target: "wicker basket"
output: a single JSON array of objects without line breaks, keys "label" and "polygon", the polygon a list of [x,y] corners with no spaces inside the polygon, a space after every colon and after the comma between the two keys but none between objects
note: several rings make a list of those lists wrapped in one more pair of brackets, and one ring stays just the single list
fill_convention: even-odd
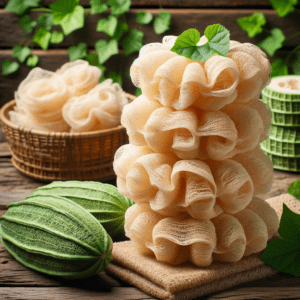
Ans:
[{"label": "wicker basket", "polygon": [[[113,165],[114,155],[117,149],[121,146],[128,143],[128,137],[126,133],[126,129],[121,125],[111,129],[82,133],[45,132],[36,130],[31,130],[14,124],[10,122],[8,112],[12,110],[16,104],[14,100],[3,106],[0,112],[0,122],[2,125],[12,153],[12,163],[20,172],[34,179],[48,182],[58,180],[82,180],[105,181],[116,178],[116,176],[113,170]],[[136,97],[130,94],[125,94],[130,102]]]}]

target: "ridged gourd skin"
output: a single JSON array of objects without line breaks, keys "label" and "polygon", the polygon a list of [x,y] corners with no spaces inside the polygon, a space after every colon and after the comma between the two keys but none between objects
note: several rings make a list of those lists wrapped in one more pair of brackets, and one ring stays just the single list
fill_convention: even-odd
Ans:
[{"label": "ridged gourd skin", "polygon": [[112,249],[112,240],[105,230],[97,220],[81,206],[66,198],[55,196],[37,196],[28,196],[26,201],[10,203],[7,207],[7,211],[4,215],[0,217],[1,234],[2,242],[7,251],[18,261],[31,269],[51,275],[59,276],[68,279],[78,279],[87,278],[105,269],[112,259],[111,253]]},{"label": "ridged gourd skin", "polygon": [[112,238],[114,238],[124,230],[125,216],[126,210],[135,203],[135,202],[119,193],[118,189],[114,185],[91,181],[55,181],[47,185],[37,188],[32,195],[55,195],[67,198],[67,199],[71,200],[80,205],[93,215],[101,224]]}]

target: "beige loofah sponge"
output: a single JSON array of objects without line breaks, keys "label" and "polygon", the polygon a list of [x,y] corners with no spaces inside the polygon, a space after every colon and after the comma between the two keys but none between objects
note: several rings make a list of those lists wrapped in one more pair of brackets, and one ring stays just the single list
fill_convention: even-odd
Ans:
[{"label": "beige loofah sponge", "polygon": [[63,108],[63,118],[68,123],[71,128],[70,132],[85,132],[98,130],[111,128],[119,125],[120,123],[121,115],[123,107],[128,103],[128,99],[124,94],[122,89],[118,83],[113,83],[111,79],[108,79],[97,85],[86,94],[78,97],[74,97],[68,100],[68,101]]},{"label": "beige loofah sponge", "polygon": [[267,133],[271,120],[271,113],[265,104],[259,100],[249,102],[247,105],[241,104],[231,104],[226,106],[220,111],[210,111],[200,110],[192,106],[187,110],[178,111],[173,108],[162,106],[158,101],[152,101],[142,95],[125,107],[122,116],[121,123],[127,130],[130,143],[134,145],[147,145],[156,152],[164,153],[173,152],[181,159],[207,159],[222,160],[230,158],[237,154],[246,152],[253,149],[263,140],[267,137]]},{"label": "beige loofah sponge", "polygon": [[253,196],[265,192],[270,188],[272,179],[272,165],[266,155],[258,148],[245,154],[223,161],[180,160],[174,155],[155,152],[146,146],[136,146],[129,144],[123,146],[116,151],[114,162],[114,170],[117,176],[117,185],[120,193],[138,203],[148,202],[153,210],[166,216],[174,216],[180,212],[185,212],[197,219],[210,219],[224,212],[234,214],[245,208],[250,202]]},{"label": "beige loofah sponge", "polygon": [[[241,44],[231,40],[228,57],[224,57],[217,55],[213,56],[205,62],[196,62],[184,57],[178,55],[170,50],[175,42],[176,37],[165,37],[162,44],[158,43],[150,44],[146,45],[141,49],[139,57],[132,65],[130,73],[133,83],[141,88],[144,95],[151,100],[157,99],[163,106],[172,107],[179,111],[187,108],[193,104],[201,109],[215,111],[233,102],[248,102],[249,100],[258,98],[263,87],[268,83],[271,66],[263,51],[251,44]],[[199,44],[203,44],[207,41],[205,37],[200,39]]]},{"label": "beige loofah sponge", "polygon": [[151,210],[150,205],[137,203],[128,209],[125,216],[125,233],[137,246],[140,253],[144,253],[150,255],[155,256],[157,260],[173,264],[179,264],[183,262],[190,261],[201,268],[210,265],[212,261],[235,262],[246,256],[262,251],[266,246],[268,239],[272,238],[278,229],[279,223],[277,215],[274,209],[266,202],[256,196],[246,208],[234,215],[223,213],[216,217],[209,220],[198,220],[191,218],[188,214],[182,213],[174,217],[165,217]]}]

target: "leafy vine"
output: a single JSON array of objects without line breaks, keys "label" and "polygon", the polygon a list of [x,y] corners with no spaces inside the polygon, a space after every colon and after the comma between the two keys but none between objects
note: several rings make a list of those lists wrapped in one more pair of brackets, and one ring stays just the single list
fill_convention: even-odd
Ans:
[{"label": "leafy vine", "polygon": [[[96,31],[105,33],[108,38],[98,40],[95,44],[95,52],[88,48],[88,43],[82,42],[68,48],[67,51],[70,61],[74,61],[78,59],[84,59],[88,61],[90,65],[96,66],[101,69],[104,75],[107,69],[105,64],[110,57],[119,54],[119,45],[123,50],[122,55],[123,57],[139,51],[144,44],[144,34],[141,29],[143,25],[147,25],[153,22],[153,28],[156,34],[160,35],[169,29],[171,24],[171,15],[169,11],[165,11],[160,8],[159,14],[155,18],[151,13],[142,11],[136,13],[136,23],[140,25],[139,29],[130,29],[126,19],[126,15],[130,9],[131,5],[131,0],[89,0],[90,8],[85,8],[78,4],[79,0],[59,0],[52,3],[47,8],[40,5],[40,0],[10,0],[5,7],[6,11],[16,13],[20,18],[18,22],[22,27],[25,34],[33,34],[29,40],[16,45],[12,48],[12,57],[17,59],[15,60],[6,59],[2,65],[2,75],[7,75],[16,72],[19,68],[21,63],[26,63],[27,66],[34,67],[38,64],[39,59],[37,55],[32,54],[32,49],[36,43],[44,50],[48,50],[50,44],[60,44],[64,39],[68,35],[76,30],[84,27],[87,15],[91,14],[100,16],[96,26]],[[119,73],[110,71],[107,76],[122,85],[122,79],[124,75],[128,74],[128,70],[121,70]],[[40,12],[39,16],[34,20],[30,15],[31,12]],[[101,81],[107,77],[102,74]],[[107,17],[103,17],[103,13],[107,13]],[[138,89],[137,93],[141,93]]]}]

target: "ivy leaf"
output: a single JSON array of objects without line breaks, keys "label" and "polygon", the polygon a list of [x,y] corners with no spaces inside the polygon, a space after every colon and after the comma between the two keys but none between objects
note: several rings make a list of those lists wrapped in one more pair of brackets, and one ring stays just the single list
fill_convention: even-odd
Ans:
[{"label": "ivy leaf", "polygon": [[31,52],[30,48],[26,46],[22,47],[21,45],[17,45],[13,47],[12,52],[13,50],[12,57],[17,58],[22,64],[26,59],[31,53]]},{"label": "ivy leaf", "polygon": [[144,34],[143,32],[136,29],[132,29],[127,37],[123,40],[123,44],[122,44],[125,57],[126,56],[130,55],[131,53],[138,52],[141,48],[143,45],[143,40]]},{"label": "ivy leaf", "polygon": [[248,33],[248,37],[251,38],[255,37],[255,36],[263,31],[262,26],[266,24],[266,20],[264,14],[260,12],[255,12],[257,13],[253,13],[251,16],[239,18],[238,17],[237,22],[241,28],[242,29]]},{"label": "ivy leaf", "polygon": [[104,4],[102,0],[90,0],[91,12],[91,14],[99,14],[104,12],[108,10],[108,6],[105,4]]},{"label": "ivy leaf", "polygon": [[40,0],[9,0],[7,4],[4,9],[5,10],[9,12],[12,12],[18,15],[22,15],[31,7],[35,7],[39,6],[39,4]]},{"label": "ivy leaf", "polygon": [[135,92],[135,94],[138,98],[141,94],[142,96],[142,92],[141,88],[137,88]]},{"label": "ivy leaf", "polygon": [[291,12],[293,12],[295,9],[294,5],[296,5],[298,0],[270,0],[270,2],[272,6],[277,12],[278,16],[283,17],[284,17]]},{"label": "ivy leaf", "polygon": [[284,62],[283,60],[278,58],[279,59],[275,59],[271,66],[272,66],[272,72],[270,76],[273,77],[277,76],[281,76],[288,75],[288,67]]},{"label": "ivy leaf", "polygon": [[28,15],[24,15],[24,16],[20,18],[18,22],[22,27],[25,33],[28,34],[32,32],[34,27],[36,27],[37,23],[37,22],[32,20],[32,18]]},{"label": "ivy leaf", "polygon": [[67,51],[69,56],[70,62],[75,61],[79,59],[85,58],[87,55],[87,43],[80,43],[76,46],[72,46],[67,49]]},{"label": "ivy leaf", "polygon": [[114,35],[117,27],[118,21],[116,17],[114,16],[110,16],[106,19],[101,19],[98,21],[96,30],[105,33],[111,37]]},{"label": "ivy leaf", "polygon": [[38,56],[36,55],[32,55],[34,56],[31,56],[27,59],[26,64],[27,66],[31,67],[35,67],[37,64],[39,60]]},{"label": "ivy leaf", "polygon": [[50,31],[52,27],[54,18],[52,14],[44,14],[37,17],[39,18],[37,20],[40,26],[45,29],[45,30]]},{"label": "ivy leaf", "polygon": [[114,15],[119,15],[129,11],[131,4],[131,0],[109,0],[108,3],[111,9],[111,14]]},{"label": "ivy leaf", "polygon": [[117,27],[113,36],[111,37],[114,39],[118,40],[122,37],[124,33],[128,31],[129,28],[127,23],[126,22],[118,21]]},{"label": "ivy leaf", "polygon": [[281,29],[277,28],[275,28],[271,30],[271,36],[269,36],[258,44],[258,46],[268,53],[271,56],[273,56],[276,51],[282,47],[282,43],[285,41],[285,37]]},{"label": "ivy leaf", "polygon": [[106,67],[102,65],[101,66],[99,62],[98,55],[95,53],[92,52],[88,53],[88,54],[86,58],[89,64],[89,65],[98,67],[102,72],[101,78],[100,77],[100,82],[102,82],[101,79],[104,75],[103,75],[106,70]]},{"label": "ivy leaf", "polygon": [[2,75],[8,75],[12,73],[13,73],[19,69],[19,63],[15,61],[11,61],[7,59],[3,61],[2,66]]},{"label": "ivy leaf", "polygon": [[109,72],[108,77],[112,79],[114,81],[112,82],[118,83],[121,87],[122,85],[122,77],[121,75],[117,73],[112,71],[113,72]]},{"label": "ivy leaf", "polygon": [[282,272],[291,274],[296,277],[300,277],[300,259],[299,255],[300,247],[300,215],[293,212],[283,203],[283,211],[279,227],[278,232],[282,238],[280,239],[274,239],[269,242],[266,248],[260,258],[261,260],[277,269],[277,270]]},{"label": "ivy leaf", "polygon": [[200,33],[195,29],[190,29],[183,32],[176,40],[174,45],[171,50],[176,53],[196,61],[200,61],[204,62],[216,53],[223,56],[228,56],[228,52],[230,43],[230,35],[228,30],[223,26],[219,24],[215,24],[207,27],[204,33],[208,40],[206,44],[199,46],[197,44],[200,39]]},{"label": "ivy leaf", "polygon": [[47,50],[49,45],[49,42],[51,37],[51,33],[48,31],[42,28],[39,28],[39,29],[35,34],[33,38],[33,42],[35,42],[40,45],[43,50]]},{"label": "ivy leaf", "polygon": [[99,62],[101,65],[106,61],[112,56],[119,53],[117,40],[113,39],[108,42],[105,40],[100,40],[96,42],[95,47],[98,53],[98,56]]},{"label": "ivy leaf", "polygon": [[64,38],[64,34],[61,32],[57,31],[53,31],[51,34],[51,38],[50,42],[53,44],[58,44],[62,42]]},{"label": "ivy leaf", "polygon": [[296,59],[292,61],[291,66],[294,74],[296,75],[300,75],[300,53],[298,53]]},{"label": "ivy leaf", "polygon": [[297,180],[295,181],[291,184],[290,185],[287,190],[288,193],[297,199],[300,200],[300,180]]},{"label": "ivy leaf", "polygon": [[170,29],[171,21],[171,16],[170,12],[166,11],[160,11],[158,15],[154,20],[154,22],[153,24],[155,33],[159,35]]},{"label": "ivy leaf", "polygon": [[53,24],[56,25],[61,25],[62,28],[65,35],[69,34],[75,30],[83,27],[84,25],[84,9],[81,5],[77,5],[78,0],[60,0],[58,1],[53,3],[49,5],[50,8],[52,12],[54,19]]},{"label": "ivy leaf", "polygon": [[141,12],[137,12],[136,17],[136,23],[143,25],[148,24],[153,20],[153,16],[152,14],[148,12],[149,13]]}]

